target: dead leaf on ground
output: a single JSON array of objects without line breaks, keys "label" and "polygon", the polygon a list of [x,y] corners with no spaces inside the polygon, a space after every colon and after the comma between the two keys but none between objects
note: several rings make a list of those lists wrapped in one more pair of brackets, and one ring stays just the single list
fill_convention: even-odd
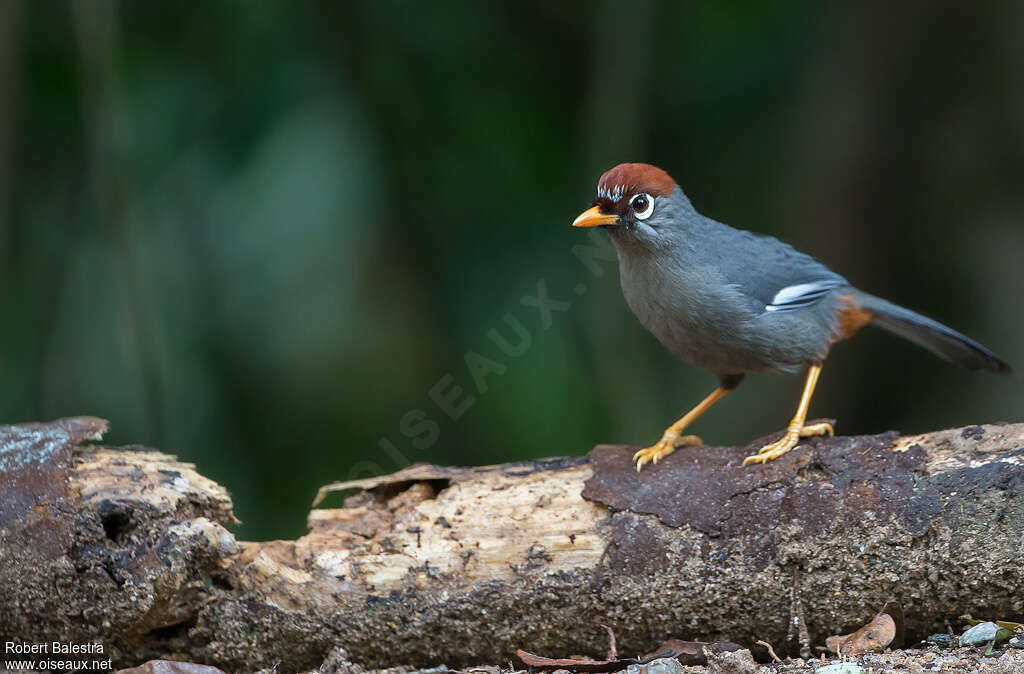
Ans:
[{"label": "dead leaf on ground", "polygon": [[903,616],[902,607],[896,602],[889,602],[868,624],[851,634],[839,636],[831,636],[826,639],[826,644],[829,650],[835,654],[853,656],[864,654],[873,651],[884,651],[890,644],[901,645],[903,638]]},{"label": "dead leaf on ground", "polygon": [[638,658],[615,658],[615,646],[614,633],[608,627],[611,646],[608,659],[602,660],[594,660],[585,656],[571,656],[567,658],[549,658],[518,649],[517,656],[531,669],[551,670],[564,669],[579,672],[612,672],[621,670],[635,664],[642,665],[661,658],[675,658],[683,665],[707,665],[706,652],[717,653],[731,652],[743,650],[743,647],[732,642],[695,642],[672,639],[666,640],[655,650]]},{"label": "dead leaf on ground", "polygon": [[520,660],[531,669],[551,670],[562,669],[578,672],[610,672],[622,670],[634,664],[645,664],[657,658],[673,657],[673,653],[660,653],[652,657],[640,659],[632,658],[623,658],[611,660],[590,660],[578,658],[549,658],[518,649],[516,653]]}]

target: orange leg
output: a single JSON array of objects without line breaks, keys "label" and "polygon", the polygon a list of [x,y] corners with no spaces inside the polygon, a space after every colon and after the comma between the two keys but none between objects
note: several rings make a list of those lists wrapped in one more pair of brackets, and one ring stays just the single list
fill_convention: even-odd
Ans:
[{"label": "orange leg", "polygon": [[796,413],[788,426],[786,434],[779,440],[762,448],[756,455],[749,456],[744,459],[743,465],[750,463],[764,463],[779,457],[793,449],[798,443],[800,438],[819,435],[833,435],[834,431],[830,424],[822,423],[806,426],[805,422],[809,404],[822,368],[822,365],[814,365],[809,368],[802,396]]},{"label": "orange leg", "polygon": [[735,386],[727,388],[720,385],[695,407],[668,428],[658,442],[651,446],[636,452],[633,458],[636,463],[638,473],[646,463],[656,463],[662,458],[672,453],[678,445],[693,446],[704,444],[698,436],[692,435],[681,436],[681,432],[714,404],[732,390]]}]

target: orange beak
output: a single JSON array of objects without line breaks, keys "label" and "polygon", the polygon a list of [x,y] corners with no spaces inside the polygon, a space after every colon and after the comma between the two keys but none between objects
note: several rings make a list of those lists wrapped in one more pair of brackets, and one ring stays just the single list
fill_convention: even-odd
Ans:
[{"label": "orange beak", "polygon": [[611,214],[605,214],[600,211],[598,206],[593,206],[578,216],[572,224],[573,227],[590,227],[604,225],[614,225],[619,224],[619,219],[617,215]]}]

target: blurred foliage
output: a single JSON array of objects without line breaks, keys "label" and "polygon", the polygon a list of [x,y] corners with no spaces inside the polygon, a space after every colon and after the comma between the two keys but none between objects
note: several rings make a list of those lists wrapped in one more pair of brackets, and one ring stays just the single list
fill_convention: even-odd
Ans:
[{"label": "blurred foliage", "polygon": [[[711,376],[675,361],[629,314],[617,285],[615,263],[599,262],[597,277],[571,250],[593,242],[568,224],[590,202],[599,173],[622,160],[651,161],[669,170],[703,212],[730,223],[782,237],[825,261],[865,289],[924,311],[978,338],[1019,368],[1024,366],[1020,324],[1024,286],[1024,93],[1021,3],[831,3],[400,2],[38,3],[8,0],[0,7],[0,263],[2,267],[0,417],[4,423],[90,413],[112,420],[111,442],[147,444],[176,452],[231,489],[247,537],[295,537],[317,485],[419,461],[476,464],[585,452],[596,442],[648,443],[714,384]],[[842,433],[907,432],[1022,417],[1024,397],[1019,381],[962,372],[907,344],[869,330],[829,358],[811,415],[836,416]],[[695,429],[710,442],[743,443],[783,426],[797,401],[799,378],[753,377]],[[531,302],[540,284],[569,307],[544,317]],[[524,350],[509,357],[488,334],[493,330]],[[454,421],[442,409],[466,404],[473,403]]]}]

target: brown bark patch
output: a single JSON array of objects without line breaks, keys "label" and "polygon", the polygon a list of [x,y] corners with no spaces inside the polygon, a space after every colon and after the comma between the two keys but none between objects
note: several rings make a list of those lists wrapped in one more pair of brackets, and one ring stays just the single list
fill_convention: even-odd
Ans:
[{"label": "brown bark patch", "polygon": [[[634,447],[600,445],[589,454],[594,476],[586,481],[582,496],[620,510],[656,515],[662,523],[675,527],[689,526],[712,537],[743,538],[758,550],[760,559],[766,566],[776,553],[775,538],[765,534],[784,524],[799,521],[806,536],[822,536],[848,522],[860,522],[868,511],[885,520],[895,519],[911,532],[922,532],[928,520],[941,509],[936,492],[919,479],[925,467],[925,452],[918,447],[901,452],[890,451],[897,434],[887,433],[882,435],[808,439],[787,455],[759,467],[742,467],[742,459],[770,438],[759,439],[747,447],[712,447],[684,448],[638,473],[631,459]],[[655,552],[651,554],[652,565],[660,555]]]}]

